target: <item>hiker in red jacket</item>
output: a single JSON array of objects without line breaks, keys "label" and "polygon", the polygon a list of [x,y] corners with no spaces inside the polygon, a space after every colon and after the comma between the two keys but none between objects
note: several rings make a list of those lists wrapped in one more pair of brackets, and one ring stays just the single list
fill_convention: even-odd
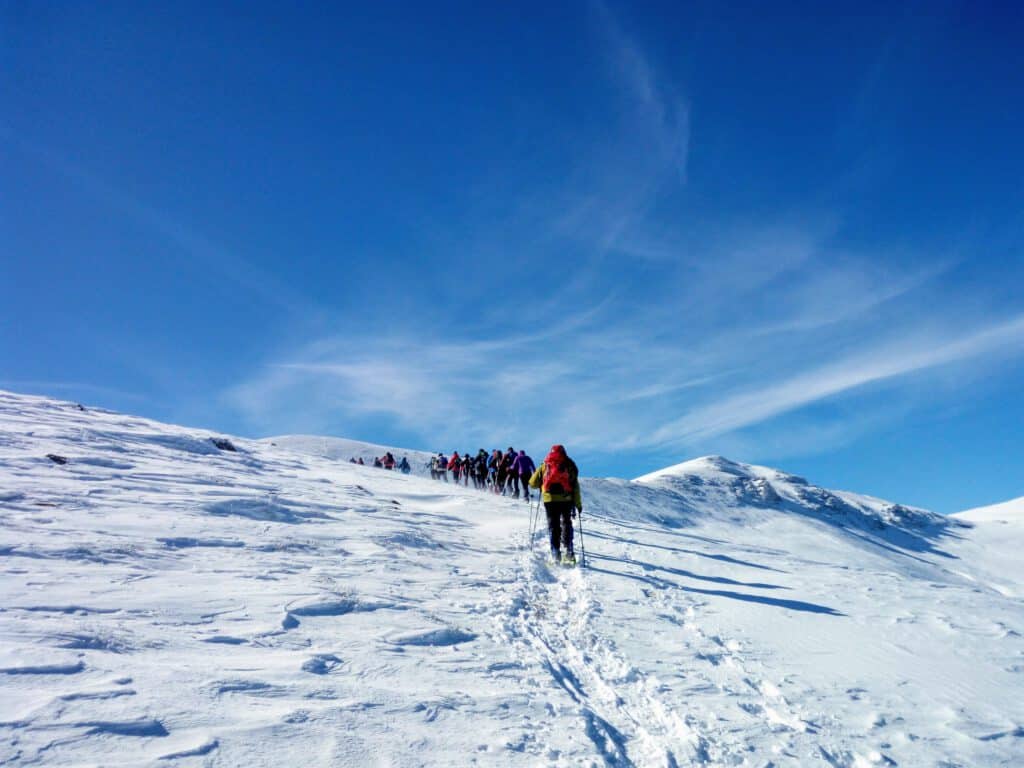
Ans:
[{"label": "hiker in red jacket", "polygon": [[457,451],[454,451],[448,463],[448,468],[453,474],[454,481],[457,485],[459,483],[462,466],[460,457]]},{"label": "hiker in red jacket", "polygon": [[544,504],[548,521],[552,559],[565,565],[576,565],[573,543],[573,528],[572,519],[576,514],[576,510],[582,511],[582,502],[578,478],[578,469],[575,463],[566,453],[562,445],[556,444],[530,478],[529,486],[542,489],[542,500]]}]

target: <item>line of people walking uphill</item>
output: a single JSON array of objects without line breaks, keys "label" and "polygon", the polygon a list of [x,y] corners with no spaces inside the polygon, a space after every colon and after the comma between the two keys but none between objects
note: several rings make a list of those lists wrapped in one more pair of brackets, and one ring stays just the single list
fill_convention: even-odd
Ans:
[{"label": "line of people walking uphill", "polygon": [[[397,470],[404,474],[409,474],[411,471],[411,466],[407,457],[403,456],[400,462],[396,462],[395,458],[391,452],[386,452],[382,457],[374,457],[373,464],[373,468],[380,468],[388,470]],[[365,462],[361,457],[357,459],[353,457],[349,459],[349,463],[365,466]]]},{"label": "line of people walking uphill", "polygon": [[431,478],[448,482],[450,474],[454,483],[468,486],[471,481],[475,488],[531,501],[530,488],[539,489],[546,512],[552,559],[566,565],[575,565],[573,520],[583,509],[577,464],[566,454],[564,446],[556,443],[538,468],[524,450],[516,451],[510,446],[506,452],[495,449],[489,454],[483,448],[473,457],[468,452],[462,455],[455,451],[450,458],[440,452],[430,460]]},{"label": "line of people walking uphill", "polygon": [[471,482],[475,488],[503,495],[510,495],[530,501],[528,481],[535,469],[534,463],[524,450],[516,451],[510,446],[506,452],[495,448],[490,454],[482,448],[474,457],[467,452],[461,456],[456,450],[449,458],[440,452],[430,460],[431,477],[448,483],[450,475],[454,483],[468,486]]}]

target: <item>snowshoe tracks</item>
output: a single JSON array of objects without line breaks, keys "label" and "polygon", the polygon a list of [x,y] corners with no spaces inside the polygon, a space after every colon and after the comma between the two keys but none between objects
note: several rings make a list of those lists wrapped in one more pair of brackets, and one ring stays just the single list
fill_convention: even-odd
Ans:
[{"label": "snowshoe tracks", "polygon": [[[685,717],[659,699],[656,682],[643,674],[617,653],[612,643],[598,634],[600,605],[592,598],[583,572],[574,569],[559,572],[527,553],[517,568],[519,587],[498,615],[501,639],[512,647],[514,655],[526,669],[538,670],[532,682],[546,698],[545,705],[550,713],[575,707],[580,719],[580,731],[586,735],[590,746],[607,766],[670,766],[707,762],[717,750],[697,730],[695,718]],[[537,733],[529,740],[532,750],[551,762],[560,756],[559,750],[550,747],[546,733]],[[549,696],[559,690],[565,696]]]}]

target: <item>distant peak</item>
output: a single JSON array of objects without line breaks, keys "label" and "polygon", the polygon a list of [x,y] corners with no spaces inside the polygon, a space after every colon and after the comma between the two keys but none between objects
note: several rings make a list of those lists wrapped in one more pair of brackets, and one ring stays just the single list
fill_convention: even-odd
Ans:
[{"label": "distant peak", "polygon": [[734,461],[726,457],[719,455],[707,455],[709,456],[700,457],[687,463],[702,463],[722,470],[735,472],[736,471],[746,471],[749,467],[749,465],[739,462]]},{"label": "distant peak", "polygon": [[753,474],[750,465],[737,462],[720,455],[707,455],[660,469],[636,478],[637,482],[647,482],[659,479],[692,475],[725,474],[736,476],[748,476]]}]

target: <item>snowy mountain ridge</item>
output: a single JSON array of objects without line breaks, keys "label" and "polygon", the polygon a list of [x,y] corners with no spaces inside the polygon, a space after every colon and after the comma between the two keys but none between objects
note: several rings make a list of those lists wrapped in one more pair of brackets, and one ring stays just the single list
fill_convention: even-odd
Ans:
[{"label": "snowy mountain ridge", "polygon": [[811,517],[841,528],[861,530],[901,547],[930,548],[928,540],[943,536],[949,531],[966,525],[959,520],[916,508],[846,491],[834,491],[811,484],[804,478],[772,468],[738,462],[719,456],[704,456],[637,477],[634,482],[648,484],[679,495],[683,505],[710,504],[715,508],[772,509]]},{"label": "snowy mountain ridge", "polygon": [[785,473],[710,457],[632,480],[583,480],[586,569],[562,570],[546,563],[544,534],[525,502],[331,458],[322,439],[251,441],[52,400],[0,393],[0,765],[278,766],[301,758],[310,766],[417,765],[700,766],[1017,766],[1024,737],[1024,528],[950,520],[849,493],[826,491]]}]

